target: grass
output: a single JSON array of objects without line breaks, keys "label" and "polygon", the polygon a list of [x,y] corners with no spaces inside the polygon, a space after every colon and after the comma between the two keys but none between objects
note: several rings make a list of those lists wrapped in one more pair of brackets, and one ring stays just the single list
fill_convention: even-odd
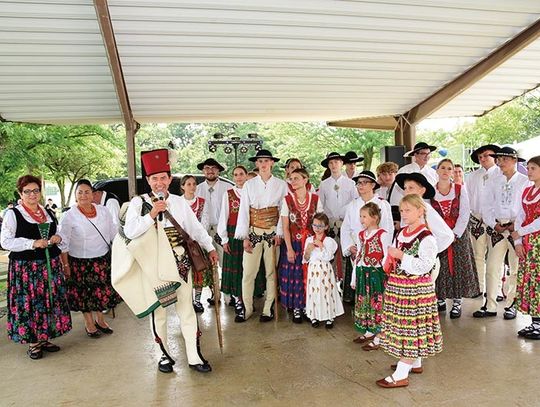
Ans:
[{"label": "grass", "polygon": [[0,302],[5,301],[6,299],[7,282],[5,281],[0,281]]}]

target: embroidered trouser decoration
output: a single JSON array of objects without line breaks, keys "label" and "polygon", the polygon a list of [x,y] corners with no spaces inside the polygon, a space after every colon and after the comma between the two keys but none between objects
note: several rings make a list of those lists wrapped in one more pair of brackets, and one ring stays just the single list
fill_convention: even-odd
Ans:
[{"label": "embroidered trouser decoration", "polygon": [[470,218],[470,229],[471,233],[476,240],[478,240],[480,236],[484,235],[485,229],[484,225],[482,221],[483,220],[481,220],[477,218],[473,215],[471,215]]}]

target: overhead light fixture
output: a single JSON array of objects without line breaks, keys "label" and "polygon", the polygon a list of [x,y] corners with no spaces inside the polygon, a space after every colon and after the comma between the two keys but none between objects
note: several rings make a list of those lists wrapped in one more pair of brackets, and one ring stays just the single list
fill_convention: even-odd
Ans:
[{"label": "overhead light fixture", "polygon": [[258,134],[256,133],[249,133],[248,132],[247,137],[251,139],[256,139],[258,138]]}]

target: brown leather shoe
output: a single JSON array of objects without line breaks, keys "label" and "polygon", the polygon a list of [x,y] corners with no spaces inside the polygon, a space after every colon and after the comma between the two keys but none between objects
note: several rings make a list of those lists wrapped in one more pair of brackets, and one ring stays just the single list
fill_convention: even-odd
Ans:
[{"label": "brown leather shoe", "polygon": [[353,339],[353,342],[355,343],[362,344],[370,341],[374,338],[373,334],[372,336],[367,336],[364,335],[360,336],[356,337],[358,338]]},{"label": "brown leather shoe", "polygon": [[376,380],[376,384],[384,388],[390,388],[405,387],[409,385],[409,379],[407,378],[400,380],[396,381],[394,380],[392,374],[390,377],[392,381],[390,382],[386,381],[385,377],[381,379],[377,381]]},{"label": "brown leather shoe", "polygon": [[371,351],[378,350],[380,346],[381,345],[377,345],[372,341],[371,341],[362,346],[362,349],[365,351]]},{"label": "brown leather shoe", "polygon": [[[416,367],[411,368],[410,372],[412,373],[419,374],[423,373],[423,366],[414,368]],[[393,364],[389,367],[394,370],[397,368],[397,364]]]}]

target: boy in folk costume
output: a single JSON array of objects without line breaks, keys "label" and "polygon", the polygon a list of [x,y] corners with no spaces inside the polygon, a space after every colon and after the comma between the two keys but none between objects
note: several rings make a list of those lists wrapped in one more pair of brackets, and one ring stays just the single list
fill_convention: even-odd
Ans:
[{"label": "boy in folk costume", "polygon": [[[219,175],[226,169],[218,162],[214,158],[209,158],[198,164],[197,168],[202,171],[205,178],[205,181],[197,185],[196,196],[204,198],[206,202],[208,217],[208,222],[207,231],[213,240],[213,244],[218,254],[220,267],[223,267],[223,250],[218,232],[218,225],[223,197],[227,191],[231,189],[232,185],[219,179]],[[214,301],[213,297],[208,299],[209,304],[213,305]]]},{"label": "boy in folk costume", "polygon": [[243,312],[238,315],[234,322],[244,322],[253,314],[253,300],[254,284],[259,268],[261,256],[264,260],[266,277],[266,297],[263,312],[260,318],[260,322],[268,322],[274,318],[272,307],[276,294],[276,265],[278,253],[276,253],[280,243],[280,238],[276,233],[282,201],[287,192],[287,183],[273,176],[271,172],[274,165],[280,159],[275,157],[267,150],[259,150],[255,156],[248,159],[255,163],[260,172],[258,176],[246,182],[242,191],[235,238],[243,240],[244,253],[243,258],[242,298],[244,306]]},{"label": "boy in folk costume", "polygon": [[192,273],[190,260],[182,245],[180,234],[164,212],[168,212],[185,231],[192,238],[208,251],[208,256],[213,264],[217,264],[218,256],[206,231],[198,221],[190,207],[177,195],[168,192],[172,179],[170,172],[169,155],[166,149],[141,152],[142,165],[152,192],[132,198],[125,216],[125,225],[113,243],[112,281],[114,286],[137,316],[142,317],[152,314],[151,320],[153,332],[164,354],[158,364],[159,371],[166,373],[172,372],[174,362],[167,353],[167,313],[165,307],[173,304],[180,319],[181,330],[184,337],[188,363],[190,368],[203,373],[211,371],[211,367],[198,350],[198,329],[197,318],[192,305]]},{"label": "boy in folk costume", "polygon": [[[345,215],[346,206],[358,196],[354,181],[343,174],[342,169],[344,157],[336,152],[330,152],[320,164],[330,170],[330,176],[322,181],[320,184],[318,192],[324,212],[329,218],[329,225],[328,236],[334,238],[338,244],[338,249],[334,258],[334,265],[338,279],[342,279],[345,275],[349,275],[349,281],[352,273],[352,266],[348,260],[343,257],[340,241],[340,231]],[[351,303],[354,299],[354,293],[351,289],[344,293],[343,300]]]},{"label": "boy in folk costume", "polygon": [[514,247],[514,242],[510,234],[516,229],[514,223],[521,206],[521,199],[523,191],[531,184],[527,177],[517,171],[517,163],[524,160],[518,156],[517,151],[510,147],[504,147],[490,156],[495,157],[501,173],[491,179],[486,188],[486,193],[482,211],[482,215],[487,228],[489,247],[487,261],[486,286],[486,305],[472,314],[476,318],[492,317],[497,315],[497,302],[498,286],[500,278],[500,268],[507,253],[510,270],[506,303],[504,314],[504,319],[514,319],[516,315],[516,309],[514,305],[514,299],[516,291],[516,279],[518,264],[518,259]]},{"label": "boy in folk costume", "polygon": [[344,160],[345,170],[344,174],[349,178],[352,179],[358,175],[360,171],[357,171],[357,167],[364,159],[363,157],[359,156],[353,151],[348,151],[344,156]]},{"label": "boy in folk costume", "polygon": [[[471,237],[479,283],[481,293],[485,293],[486,289],[485,281],[486,275],[486,257],[488,249],[488,237],[486,231],[487,227],[484,222],[482,216],[482,207],[485,203],[486,188],[490,179],[501,173],[500,170],[491,154],[498,152],[501,148],[496,145],[488,144],[480,147],[473,151],[470,157],[473,162],[480,165],[478,169],[469,174],[466,178],[466,188],[469,196],[471,215],[469,225],[471,233]],[[501,287],[498,287],[497,293],[501,292]]]}]

